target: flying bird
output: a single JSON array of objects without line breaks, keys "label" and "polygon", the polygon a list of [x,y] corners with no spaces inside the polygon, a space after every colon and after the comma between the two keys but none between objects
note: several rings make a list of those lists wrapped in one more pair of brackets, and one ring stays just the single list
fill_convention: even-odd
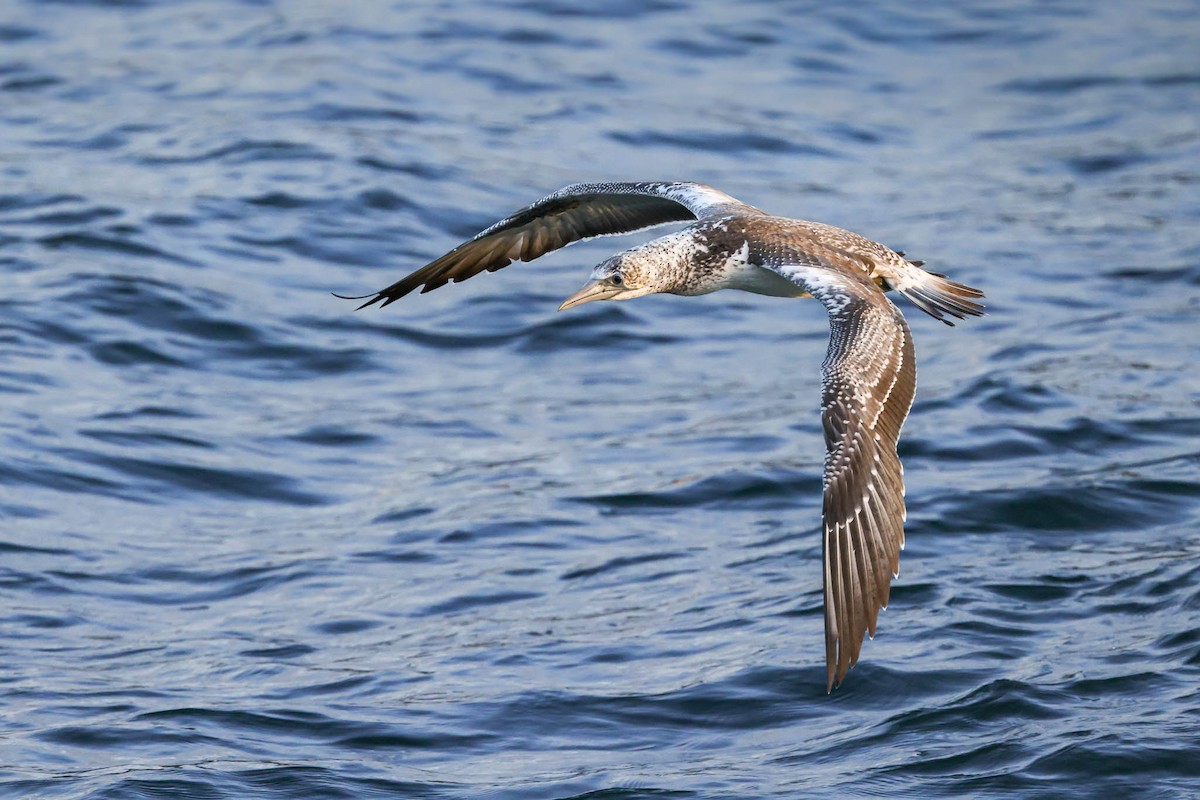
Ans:
[{"label": "flying bird", "polygon": [[694,296],[732,288],[776,297],[813,297],[825,307],[830,321],[830,340],[822,368],[822,419],[826,451],[823,479],[823,575],[827,692],[842,682],[848,669],[857,662],[865,633],[874,636],[879,610],[887,605],[892,577],[897,577],[905,516],[903,471],[895,446],[914,397],[916,373],[912,335],[901,312],[884,294],[895,289],[929,315],[944,322],[983,314],[982,292],[922,268],[923,263],[850,231],[824,224],[770,215],[709,186],[690,182],[579,183],[560,190],[503,219],[441,257],[376,293],[348,298],[386,306],[420,287],[422,293],[521,261],[530,261],[574,242],[600,236],[622,234],[675,222],[691,222],[682,229],[612,256],[594,268],[590,282],[563,302],[559,310],[598,300],[626,300],[654,293]]}]

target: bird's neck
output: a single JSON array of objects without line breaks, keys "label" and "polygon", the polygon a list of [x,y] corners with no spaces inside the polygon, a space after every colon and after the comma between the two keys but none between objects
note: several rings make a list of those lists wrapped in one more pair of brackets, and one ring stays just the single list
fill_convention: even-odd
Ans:
[{"label": "bird's neck", "polygon": [[638,267],[648,275],[658,291],[681,295],[695,295],[706,294],[725,287],[725,262],[730,254],[715,252],[703,233],[692,227],[659,238],[628,251],[624,257],[637,263]]},{"label": "bird's neck", "polygon": [[703,295],[723,289],[735,289],[764,295],[789,297],[804,296],[803,290],[787,279],[754,263],[749,239],[730,234],[726,226],[711,227],[700,225],[661,237],[628,252],[627,256],[636,261],[641,269],[652,276],[657,291],[688,296]]}]

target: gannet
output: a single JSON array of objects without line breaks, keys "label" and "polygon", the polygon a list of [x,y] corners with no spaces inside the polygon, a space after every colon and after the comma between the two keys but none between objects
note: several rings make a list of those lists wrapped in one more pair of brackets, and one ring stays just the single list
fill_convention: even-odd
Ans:
[{"label": "gannet", "polygon": [[858,234],[826,224],[772,216],[711,187],[693,182],[580,183],[563,188],[503,219],[441,257],[376,293],[348,298],[386,306],[421,286],[421,293],[520,261],[530,261],[574,242],[595,237],[628,233],[669,223],[691,221],[684,228],[610,257],[594,268],[590,282],[562,303],[559,310],[599,300],[626,300],[654,293],[694,296],[729,288],[777,297],[813,297],[825,307],[830,321],[830,340],[822,368],[822,419],[826,449],[823,479],[823,577],[827,693],[842,682],[848,669],[857,663],[865,633],[874,636],[879,608],[886,608],[892,577],[897,577],[905,516],[903,471],[895,446],[914,397],[916,373],[912,335],[901,312],[884,294],[895,289],[929,315],[944,322],[983,314],[982,292],[923,269],[922,263]]}]

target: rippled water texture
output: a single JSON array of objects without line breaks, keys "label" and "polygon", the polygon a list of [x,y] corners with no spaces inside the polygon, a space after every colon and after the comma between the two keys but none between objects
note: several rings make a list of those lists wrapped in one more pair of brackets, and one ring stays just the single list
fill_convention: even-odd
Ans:
[{"label": "rippled water texture", "polygon": [[[19,798],[412,798],[1183,797],[1200,787],[1200,294],[1200,7],[1195,2],[691,3],[674,0],[455,2],[0,2],[0,796]],[[553,310],[609,252],[649,236],[582,244],[539,261],[363,313],[329,293],[374,291],[523,204],[572,181],[615,179],[700,179],[772,212],[849,226],[988,292],[990,316],[948,329],[909,307],[922,375],[901,448],[909,484],[908,548],[878,634],[840,690],[826,696],[821,616],[819,371],[828,327],[818,304],[731,293]]]}]

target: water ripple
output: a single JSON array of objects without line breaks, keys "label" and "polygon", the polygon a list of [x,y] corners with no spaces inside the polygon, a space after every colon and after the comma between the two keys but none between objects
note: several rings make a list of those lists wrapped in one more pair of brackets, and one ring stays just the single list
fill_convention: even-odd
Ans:
[{"label": "water ripple", "polygon": [[[1200,220],[1194,10],[1179,4],[860,4],[517,1],[449,4],[173,3],[73,0],[7,4],[0,27],[0,269],[7,281],[0,307],[0,714],[0,796],[44,798],[563,798],[1184,797],[1194,793],[1200,645],[1200,389],[1194,375]],[[531,263],[361,313],[331,295],[382,287],[541,194],[578,180],[700,179],[770,211],[859,229],[988,292],[990,316],[950,330],[903,307],[916,342],[921,384],[899,448],[907,481],[906,552],[876,634],[842,687],[827,695],[822,646],[820,365],[828,330],[820,305],[732,293],[553,310],[612,251],[655,234],[583,243]]]}]

